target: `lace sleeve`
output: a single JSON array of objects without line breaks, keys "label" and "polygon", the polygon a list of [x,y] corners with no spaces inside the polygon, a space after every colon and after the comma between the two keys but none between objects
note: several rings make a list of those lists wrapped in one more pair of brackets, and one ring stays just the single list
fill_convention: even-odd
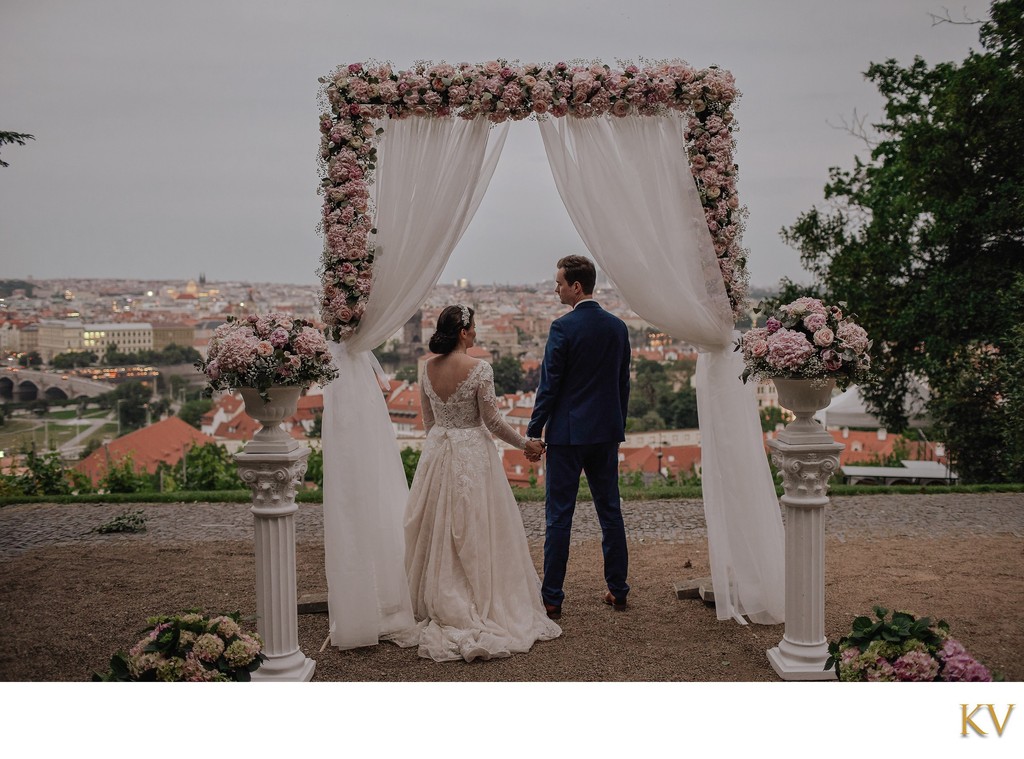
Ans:
[{"label": "lace sleeve", "polygon": [[[421,408],[421,412],[423,420],[425,434],[428,434],[434,425],[435,419],[430,400],[425,389],[424,378],[420,377],[419,387]],[[424,367],[423,371],[426,371]]]},{"label": "lace sleeve", "polygon": [[505,442],[520,450],[526,449],[527,440],[508,424],[502,417],[498,409],[493,380],[493,372],[489,364],[485,363],[477,390],[477,401],[479,413],[485,425],[490,432]]}]

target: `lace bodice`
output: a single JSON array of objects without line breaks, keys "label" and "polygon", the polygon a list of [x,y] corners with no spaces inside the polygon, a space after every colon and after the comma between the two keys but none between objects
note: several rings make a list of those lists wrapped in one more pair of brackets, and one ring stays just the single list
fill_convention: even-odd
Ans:
[{"label": "lace bodice", "polygon": [[480,360],[446,401],[442,401],[431,386],[428,373],[424,368],[420,385],[421,399],[425,430],[429,434],[434,425],[448,429],[465,429],[479,427],[482,423],[491,433],[515,448],[524,450],[527,440],[503,420],[498,408],[493,380],[493,370],[487,362]]}]

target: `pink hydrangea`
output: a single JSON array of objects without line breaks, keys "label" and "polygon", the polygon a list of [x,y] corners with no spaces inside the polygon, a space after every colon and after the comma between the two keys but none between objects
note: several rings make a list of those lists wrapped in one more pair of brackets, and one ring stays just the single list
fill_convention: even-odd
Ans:
[{"label": "pink hydrangea", "polygon": [[898,679],[902,681],[908,681],[927,682],[934,681],[939,671],[939,664],[927,651],[910,651],[897,659],[893,664],[893,668]]},{"label": "pink hydrangea", "polygon": [[978,662],[970,655],[959,641],[951,638],[946,640],[939,652],[939,657],[943,662],[943,668],[942,675],[944,680],[951,681],[976,682],[990,682],[992,678],[991,672],[983,665]]},{"label": "pink hydrangea", "polygon": [[295,336],[293,343],[296,352],[301,355],[311,356],[326,351],[327,347],[323,335],[316,329],[309,327],[303,327],[300,333]]},{"label": "pink hydrangea", "polygon": [[798,317],[811,313],[827,314],[827,309],[820,299],[805,297],[801,297],[789,304],[788,310],[791,315]]},{"label": "pink hydrangea", "polygon": [[256,351],[258,341],[253,335],[238,331],[227,336],[220,344],[217,359],[222,371],[231,372],[244,371],[251,363]]},{"label": "pink hydrangea", "polygon": [[785,370],[797,370],[803,367],[816,351],[803,333],[783,328],[772,334],[768,339],[768,353],[766,359],[769,365],[776,369]]},{"label": "pink hydrangea", "polygon": [[223,652],[225,647],[224,641],[217,635],[208,633],[199,636],[193,645],[192,652],[199,660],[212,663],[216,662]]},{"label": "pink hydrangea", "polygon": [[837,339],[847,348],[857,353],[865,353],[870,345],[866,331],[858,325],[850,322],[843,322],[838,328],[836,334]]},{"label": "pink hydrangea", "polygon": [[874,662],[866,665],[864,669],[865,673],[865,679],[869,682],[891,682],[896,680],[896,674],[892,665],[884,657],[878,657]]},{"label": "pink hydrangea", "polygon": [[992,682],[991,672],[983,665],[967,654],[952,657],[946,660],[943,672],[944,679],[948,681],[971,682]]}]

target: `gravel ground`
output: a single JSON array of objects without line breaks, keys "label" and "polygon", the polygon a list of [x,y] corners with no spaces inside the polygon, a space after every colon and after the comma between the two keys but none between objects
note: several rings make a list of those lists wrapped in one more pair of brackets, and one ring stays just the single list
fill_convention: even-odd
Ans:
[{"label": "gravel ground", "polygon": [[[246,504],[26,505],[0,508],[0,562],[5,582],[0,590],[0,681],[85,681],[104,667],[112,652],[132,645],[147,616],[192,608],[255,615],[252,517]],[[326,614],[299,615],[299,646],[316,661],[315,682],[395,681],[746,682],[778,680],[764,653],[781,639],[785,627],[718,622],[713,609],[699,600],[677,600],[672,583],[709,576],[703,506],[699,500],[624,503],[631,554],[629,612],[619,614],[602,605],[599,532],[590,504],[581,504],[577,512],[560,639],[537,644],[530,653],[487,662],[439,664],[417,658],[415,651],[386,644],[349,651],[321,647],[329,628]],[[1024,614],[1018,600],[1024,596],[1024,494],[919,495],[836,497],[827,512],[825,635],[831,640],[846,632],[852,619],[879,604],[946,619],[971,652],[1010,681],[1024,681]],[[302,503],[296,518],[298,593],[325,593],[321,506]],[[126,511],[143,510],[148,530],[138,534],[99,535],[94,529]],[[529,502],[521,507],[530,547],[539,566],[544,506]]]}]

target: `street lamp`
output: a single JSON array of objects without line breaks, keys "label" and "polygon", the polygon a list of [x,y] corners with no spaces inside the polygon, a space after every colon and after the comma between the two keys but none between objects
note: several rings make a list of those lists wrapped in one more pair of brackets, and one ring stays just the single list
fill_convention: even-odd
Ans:
[{"label": "street lamp", "polygon": [[659,473],[662,478],[667,480],[667,472],[662,468],[663,450],[663,446],[668,445],[667,441],[660,441],[657,455],[658,459]]}]

